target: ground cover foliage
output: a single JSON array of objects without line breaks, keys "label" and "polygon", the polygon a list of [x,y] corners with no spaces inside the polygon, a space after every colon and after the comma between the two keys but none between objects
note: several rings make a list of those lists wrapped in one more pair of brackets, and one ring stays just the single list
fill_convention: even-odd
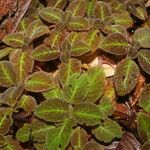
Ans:
[{"label": "ground cover foliage", "polygon": [[55,0],[43,1],[33,0],[30,5],[27,12],[18,26],[15,32],[7,35],[3,38],[0,53],[0,145],[0,149],[5,150],[21,150],[25,149],[32,150],[133,150],[137,149],[148,150],[150,147],[150,65],[150,22],[149,11],[150,1],[140,0],[105,0],[101,1],[97,0]]}]

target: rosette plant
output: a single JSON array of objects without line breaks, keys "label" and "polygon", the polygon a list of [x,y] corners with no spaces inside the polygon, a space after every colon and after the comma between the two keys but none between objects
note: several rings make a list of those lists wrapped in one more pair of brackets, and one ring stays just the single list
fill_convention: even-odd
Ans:
[{"label": "rosette plant", "polygon": [[[3,150],[21,150],[25,149],[46,150],[104,150],[115,141],[119,143],[115,149],[119,148],[120,141],[124,132],[129,131],[137,138],[143,150],[150,145],[150,86],[149,82],[150,72],[150,32],[149,1],[141,0],[82,0],[55,0],[43,1],[33,0],[27,12],[15,32],[3,37],[0,53],[0,87],[1,92],[0,97],[0,148]],[[132,128],[123,125],[120,119],[124,118],[122,114],[128,110],[129,113],[134,111],[134,119],[132,120],[136,125]],[[106,63],[114,72],[110,74],[105,65]],[[93,60],[99,60],[92,65]],[[124,121],[128,122],[128,117]]]}]

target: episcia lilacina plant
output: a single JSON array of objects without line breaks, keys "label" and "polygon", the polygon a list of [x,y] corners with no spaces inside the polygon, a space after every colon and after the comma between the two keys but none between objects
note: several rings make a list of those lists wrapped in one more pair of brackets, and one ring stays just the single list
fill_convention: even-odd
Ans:
[{"label": "episcia lilacina plant", "polygon": [[[2,41],[4,44],[0,51],[0,84],[1,88],[0,101],[1,106],[0,113],[0,148],[4,150],[21,150],[25,149],[48,150],[103,150],[115,140],[119,141],[126,129],[117,122],[113,114],[117,109],[117,104],[121,98],[131,95],[137,86],[139,76],[142,75],[146,78],[150,75],[150,29],[148,13],[146,6],[146,2],[143,0],[138,1],[126,0],[121,2],[116,0],[105,0],[101,1],[95,0],[53,0],[47,1],[46,5],[37,0],[33,0],[28,11],[19,25],[16,31],[4,37]],[[147,145],[149,146],[150,134],[150,84],[146,81],[142,91],[138,98],[138,102],[135,103],[137,116],[136,115],[138,136],[141,140],[143,145],[142,149],[144,150]],[[110,77],[106,76],[105,67],[98,65],[93,67],[89,66],[90,58],[103,55],[115,61],[116,66],[114,75]],[[134,33],[129,32],[131,28],[135,29]],[[140,27],[136,23],[137,20],[141,22]]]}]

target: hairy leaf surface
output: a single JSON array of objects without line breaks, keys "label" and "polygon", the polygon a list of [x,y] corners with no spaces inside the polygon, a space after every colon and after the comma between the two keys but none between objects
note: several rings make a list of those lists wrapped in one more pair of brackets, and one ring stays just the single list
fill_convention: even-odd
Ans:
[{"label": "hairy leaf surface", "polygon": [[0,148],[6,146],[7,144],[7,142],[5,138],[1,133],[0,136]]},{"label": "hairy leaf surface", "polygon": [[71,144],[72,146],[75,150],[82,149],[85,144],[88,140],[87,135],[88,137],[88,135],[85,130],[80,127],[78,127],[74,129],[71,139]]},{"label": "hairy leaf surface", "polygon": [[91,26],[89,20],[85,18],[78,17],[74,17],[76,18],[72,18],[68,23],[67,26],[68,30],[75,31],[84,31],[89,30]]},{"label": "hairy leaf surface", "polygon": [[75,43],[72,45],[71,51],[71,55],[74,56],[80,56],[90,51],[91,49],[89,45],[85,42],[80,41]]},{"label": "hairy leaf surface", "polygon": [[42,92],[43,96],[48,100],[55,99],[61,99],[63,95],[62,93],[62,89],[61,89],[57,87],[54,88],[48,91]]},{"label": "hairy leaf surface", "polygon": [[27,113],[29,114],[34,111],[35,107],[36,107],[37,103],[34,97],[27,95],[23,94],[25,95],[22,95],[15,107],[16,109],[21,108]]},{"label": "hairy leaf surface", "polygon": [[103,32],[107,33],[105,34],[119,33],[127,37],[127,31],[125,27],[121,25],[107,25],[103,28]]},{"label": "hairy leaf surface", "polygon": [[39,61],[50,61],[56,59],[60,56],[61,53],[58,48],[51,48],[43,44],[41,44],[41,45],[35,48],[35,50],[33,50],[30,56],[32,59]]},{"label": "hairy leaf surface", "polygon": [[79,16],[83,17],[85,15],[86,9],[86,1],[84,0],[73,0],[75,1],[71,1],[70,5],[69,3],[69,8],[68,8],[71,12],[73,17],[74,16]]},{"label": "hairy leaf surface", "polygon": [[46,144],[44,143],[34,143],[34,146],[36,150],[46,150]]},{"label": "hairy leaf surface", "polygon": [[94,10],[94,17],[99,19],[103,21],[104,22],[105,22],[107,18],[111,13],[111,9],[107,3],[100,1],[98,1]]},{"label": "hairy leaf surface", "polygon": [[100,48],[105,51],[111,54],[120,55],[126,54],[128,50],[129,46],[129,44],[126,38],[126,37],[119,33],[113,33],[109,35],[105,38],[103,40],[100,44],[99,48]]},{"label": "hairy leaf surface", "polygon": [[16,136],[18,140],[22,142],[27,142],[31,137],[33,141],[36,142],[45,142],[46,135],[50,130],[54,128],[54,126],[45,124],[44,122],[38,120],[34,120],[30,123],[25,123],[23,127],[18,130]]},{"label": "hairy leaf surface", "polygon": [[93,17],[94,8],[95,8],[97,0],[91,0],[87,2],[87,8],[86,13],[87,17]]},{"label": "hairy leaf surface", "polygon": [[0,104],[1,102],[1,104],[5,104],[11,107],[14,107],[16,105],[17,101],[23,92],[23,87],[17,86],[13,86],[7,89],[7,90],[2,93],[1,98]]},{"label": "hairy leaf surface", "polygon": [[150,116],[148,114],[141,112],[139,112],[137,116],[137,127],[138,133],[140,137],[143,141],[144,142],[149,141],[150,139]]},{"label": "hairy leaf surface", "polygon": [[64,92],[64,98],[65,100],[74,104],[80,104],[82,101],[83,103],[83,101],[87,95],[88,91],[88,87],[89,79],[87,75],[88,74],[83,74],[81,75],[77,73],[72,75],[71,75],[64,87],[63,94]]},{"label": "hairy leaf surface", "polygon": [[23,47],[21,46],[25,45],[25,39],[23,34],[19,33],[11,33],[13,34],[8,34],[8,35],[4,37],[3,42],[8,45],[13,47],[17,47],[15,48],[19,47]]},{"label": "hairy leaf surface", "polygon": [[124,5],[125,4],[119,1],[114,0],[110,2],[110,6],[112,11],[112,13],[116,14],[120,14],[126,12],[126,6]]},{"label": "hairy leaf surface", "polygon": [[121,128],[118,123],[109,119],[107,120],[106,120],[102,123],[104,124],[100,124],[99,127],[95,128],[97,129],[92,130],[93,135],[99,140],[107,143],[111,142],[114,138],[120,138],[121,136]]},{"label": "hairy leaf surface", "polygon": [[124,13],[114,14],[112,15],[110,21],[111,19],[113,23],[117,25],[118,24],[124,26],[126,28],[132,27],[133,23],[134,24],[132,19],[129,13],[127,12],[128,13]]},{"label": "hairy leaf surface", "polygon": [[114,110],[114,106],[112,102],[112,100],[105,96],[104,95],[100,101],[99,106],[98,104],[101,114],[102,118],[105,119],[109,116],[112,115],[112,114]]},{"label": "hairy leaf surface", "polygon": [[48,34],[49,32],[49,28],[46,26],[42,24],[40,20],[35,20],[37,21],[32,22],[28,27],[26,32],[28,37],[31,39],[29,40],[34,40],[34,39],[39,37],[45,34]]},{"label": "hairy leaf surface", "polygon": [[88,32],[87,31],[86,39],[85,40],[90,47],[90,50],[93,52],[97,50],[98,49],[101,38],[100,34],[99,36],[99,31],[97,30],[92,30]]},{"label": "hairy leaf surface", "polygon": [[147,84],[144,88],[140,97],[139,102],[139,106],[143,108],[146,112],[150,112],[150,84]]},{"label": "hairy leaf surface", "polygon": [[0,74],[0,85],[4,87],[9,87],[15,84],[16,82],[16,78],[15,74],[14,69],[11,63],[7,61],[0,61],[0,71],[1,69]]},{"label": "hairy leaf surface", "polygon": [[18,26],[19,33],[20,32],[25,34],[28,27],[30,23],[30,19],[25,17],[25,18],[22,19]]},{"label": "hairy leaf surface", "polygon": [[139,68],[136,63],[132,60],[128,59],[123,60],[119,65],[118,63],[118,65],[115,72],[115,85],[118,95],[123,96],[131,92],[135,87],[137,83],[137,78],[139,74]]},{"label": "hairy leaf surface", "polygon": [[136,40],[140,43],[141,47],[146,48],[150,48],[150,41],[149,43],[150,39],[150,29],[148,28],[141,28],[137,30],[136,30],[133,36],[133,39]]},{"label": "hairy leaf surface", "polygon": [[47,134],[46,141],[46,145],[48,150],[52,150],[61,148],[61,150],[65,150],[65,149],[69,143],[71,138],[73,124],[72,120],[68,119],[65,120],[57,127],[53,129]]},{"label": "hairy leaf surface", "polygon": [[98,123],[101,118],[101,114],[99,109],[97,105],[93,104],[89,104],[83,103],[82,104],[75,106],[73,111],[73,115],[77,123],[82,124],[86,124],[87,126],[90,125],[94,125],[98,124]]},{"label": "hairy leaf surface", "polygon": [[66,6],[67,0],[50,0],[52,1],[48,1],[48,6],[55,7],[53,8],[58,8],[62,9]]},{"label": "hairy leaf surface", "polygon": [[94,68],[90,68],[87,72],[87,73],[89,80],[88,92],[87,96],[85,100],[85,102],[94,102],[98,100],[102,95],[104,88],[105,78],[105,74],[102,68],[98,67],[92,67]]},{"label": "hairy leaf surface", "polygon": [[60,66],[59,71],[59,79],[62,85],[64,85],[68,80],[71,75],[75,73],[80,73],[81,71],[81,62],[78,60],[73,58],[71,59],[66,63],[62,63]]},{"label": "hairy leaf surface", "polygon": [[19,82],[17,83],[24,83],[25,78],[26,79],[30,72],[32,72],[34,63],[34,61],[29,57],[30,53],[29,51],[23,51],[19,49],[17,50],[12,52],[10,56],[10,61],[12,64],[14,68],[16,75],[17,78],[15,79]]},{"label": "hairy leaf surface", "polygon": [[25,89],[28,91],[36,92],[40,92],[47,91],[54,88],[55,87],[52,75],[46,72],[42,71],[38,71],[36,72],[35,72],[29,76],[28,77],[25,83]]},{"label": "hairy leaf surface", "polygon": [[138,18],[142,20],[145,20],[147,17],[147,13],[146,6],[145,8],[142,4],[140,7],[140,5],[136,7],[137,6],[132,3],[129,3],[127,6],[128,11]]},{"label": "hairy leaf surface", "polygon": [[6,108],[7,109],[2,110],[4,111],[1,110],[0,115],[0,134],[6,135],[4,134],[8,133],[9,130],[13,123],[13,118],[12,120],[11,115],[12,111],[11,110]]},{"label": "hairy leaf surface", "polygon": [[9,54],[11,54],[9,53],[15,49],[8,47],[5,48],[0,50],[0,59],[1,59],[8,55]]},{"label": "hairy leaf surface", "polygon": [[63,32],[60,32],[54,31],[50,33],[50,37],[49,35],[46,39],[45,37],[44,43],[52,48],[59,47],[61,43],[61,40],[63,39],[61,39],[63,35]]},{"label": "hairy leaf surface", "polygon": [[43,8],[40,10],[38,11],[40,12],[38,12],[41,18],[50,23],[60,23],[62,18],[62,15],[63,13],[61,9],[50,7],[46,7],[48,8]]},{"label": "hairy leaf surface", "polygon": [[1,149],[4,150],[23,150],[23,149],[20,145],[20,143],[16,140],[11,137],[13,136],[8,135],[6,136],[5,137],[7,144],[6,146]]},{"label": "hairy leaf surface", "polygon": [[35,116],[37,116],[37,117],[47,121],[55,122],[59,122],[64,120],[65,119],[69,117],[69,107],[68,103],[67,103],[62,100],[57,99],[53,99],[51,100],[47,100],[42,102],[41,104],[37,106],[36,110],[34,112]]},{"label": "hairy leaf surface", "polygon": [[141,49],[138,53],[138,59],[139,63],[142,68],[146,73],[150,74],[150,53],[149,49]]}]

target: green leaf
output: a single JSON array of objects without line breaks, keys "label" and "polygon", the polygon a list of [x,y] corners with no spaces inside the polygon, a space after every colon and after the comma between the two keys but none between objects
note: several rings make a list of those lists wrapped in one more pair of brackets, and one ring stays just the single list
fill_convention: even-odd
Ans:
[{"label": "green leaf", "polygon": [[104,89],[105,79],[105,74],[102,68],[98,67],[92,67],[94,68],[90,68],[87,72],[87,73],[89,80],[88,92],[87,96],[85,100],[85,102],[94,102],[98,100],[102,95]]},{"label": "green leaf", "polygon": [[140,5],[136,7],[136,5],[132,3],[128,3],[130,4],[127,4],[127,7],[128,11],[138,18],[142,20],[145,20],[147,17],[147,11],[145,6],[141,5]]},{"label": "green leaf", "polygon": [[20,49],[17,50],[12,52],[10,56],[10,61],[12,64],[14,68],[16,75],[17,78],[15,79],[19,82],[17,83],[24,83],[25,78],[26,79],[30,72],[32,72],[34,64],[34,61],[29,57],[30,53],[29,51],[23,51]]},{"label": "green leaf", "polygon": [[71,55],[74,56],[80,56],[90,51],[91,49],[89,45],[85,42],[80,41],[75,43],[72,45],[71,51]]},{"label": "green leaf", "polygon": [[119,65],[118,63],[115,73],[115,84],[116,90],[118,94],[118,95],[123,96],[131,92],[135,87],[137,83],[137,78],[139,74],[139,68],[137,64],[132,60],[128,59],[123,60]]},{"label": "green leaf", "polygon": [[46,144],[44,143],[34,143],[34,146],[36,150],[46,150]]},{"label": "green leaf", "polygon": [[125,27],[121,25],[107,25],[103,28],[103,32],[107,33],[105,34],[119,33],[125,36],[126,38],[128,34],[127,31]]},{"label": "green leaf", "polygon": [[93,52],[97,50],[98,49],[101,38],[101,36],[97,34],[99,34],[99,31],[97,30],[89,30],[91,31],[87,32],[85,42],[86,40],[86,43],[90,46],[90,50]]},{"label": "green leaf", "polygon": [[149,49],[141,49],[138,53],[138,59],[139,63],[142,68],[146,73],[150,74],[150,53]]},{"label": "green leaf", "polygon": [[33,141],[36,142],[45,142],[46,138],[46,134],[52,129],[55,127],[51,125],[49,125],[43,122],[36,119],[37,120],[34,120],[30,123],[25,123],[17,132],[16,137],[19,141],[23,142],[27,142],[31,137]]},{"label": "green leaf", "polygon": [[54,8],[59,8],[63,9],[66,5],[67,4],[67,0],[50,0],[52,1],[48,1],[48,6],[50,6]]},{"label": "green leaf", "polygon": [[114,0],[110,2],[110,6],[112,11],[112,13],[117,14],[125,13],[126,11],[126,7],[124,3],[122,2],[117,1],[119,0]]},{"label": "green leaf", "polygon": [[69,107],[68,103],[64,102],[63,100],[55,99],[50,99],[52,100],[47,100],[42,102],[41,104],[37,106],[34,112],[35,116],[37,116],[37,117],[47,121],[55,122],[59,122],[64,120],[65,119],[69,117]]},{"label": "green leaf", "polygon": [[132,19],[129,13],[127,12],[128,13],[125,12],[125,13],[114,14],[110,17],[110,21],[111,19],[113,23],[117,25],[118,24],[124,26],[125,28],[129,28],[132,27],[133,23],[134,24]]},{"label": "green leaf", "polygon": [[141,112],[139,112],[137,116],[137,127],[138,133],[143,142],[149,141],[150,139],[150,116],[148,114]]},{"label": "green leaf", "polygon": [[62,89],[61,89],[57,87],[54,88],[48,91],[42,92],[43,96],[48,100],[55,99],[61,99],[63,95],[62,93]]},{"label": "green leaf", "polygon": [[139,102],[139,106],[143,108],[146,112],[150,112],[150,84],[147,84],[144,88],[141,95],[140,96]]},{"label": "green leaf", "polygon": [[78,127],[74,129],[71,139],[71,144],[74,150],[84,149],[83,148],[83,147],[86,143],[88,141],[88,137],[87,139],[88,135],[85,130],[80,127]]},{"label": "green leaf", "polygon": [[30,23],[30,19],[28,18],[23,18],[19,24],[18,27],[19,32],[26,33],[26,31]]},{"label": "green leaf", "polygon": [[54,31],[49,34],[51,35],[47,37],[44,41],[44,43],[52,48],[59,47],[61,44],[61,39],[62,41],[61,37],[62,38],[64,33],[62,32],[58,32],[54,30]]},{"label": "green leaf", "polygon": [[38,11],[40,12],[38,12],[41,18],[50,23],[55,23],[53,24],[60,23],[61,22],[63,11],[60,9],[51,7],[47,7],[46,8],[42,8],[42,9]]},{"label": "green leaf", "polygon": [[104,38],[102,42],[100,44],[99,48],[105,51],[106,52],[107,52],[111,54],[119,55],[123,55],[127,53],[129,48],[129,44],[126,38],[126,37],[119,33],[113,33]]},{"label": "green leaf", "polygon": [[71,75],[64,87],[63,92],[64,90],[64,98],[65,100],[74,104],[80,104],[82,101],[83,103],[83,101],[87,95],[88,90],[88,86],[89,80],[87,74],[83,74],[81,75],[78,73]]},{"label": "green leaf", "polygon": [[84,0],[73,0],[75,1],[71,1],[69,5],[69,8],[68,8],[71,12],[73,17],[74,16],[79,16],[83,17],[85,15],[86,9],[86,1]]},{"label": "green leaf", "polygon": [[23,87],[18,86],[14,86],[9,88],[4,92],[2,93],[1,98],[0,104],[1,102],[1,104],[5,104],[11,107],[14,107],[16,105],[17,101],[22,94],[23,92]]},{"label": "green leaf", "polygon": [[6,147],[7,142],[5,138],[1,133],[0,135],[0,148],[4,147],[5,145]]},{"label": "green leaf", "polygon": [[140,48],[140,43],[137,41],[133,41],[131,44],[131,46],[126,56],[126,58],[133,59],[137,58],[138,56],[138,51]]},{"label": "green leaf", "polygon": [[98,143],[92,140],[88,142],[87,142],[84,147],[83,150],[104,150],[104,147]]},{"label": "green leaf", "polygon": [[10,113],[10,109],[5,108],[7,109],[3,110],[3,112],[0,112],[0,134],[3,134],[4,135],[8,133],[10,128],[11,127],[13,123],[13,119],[11,118],[10,114],[12,111]]},{"label": "green leaf", "polygon": [[[66,25],[72,17],[72,12],[70,10],[67,10],[63,13],[62,17],[62,21],[59,25],[58,23],[56,30],[58,29],[58,32],[60,30],[61,32],[61,30],[65,29]],[[66,30],[64,30],[64,31],[65,31]]]},{"label": "green leaf", "polygon": [[99,140],[103,142],[107,143],[111,142],[114,138],[120,138],[121,136],[121,128],[118,123],[112,120],[108,119],[109,120],[106,120],[96,128],[97,129],[92,130],[92,134]]},{"label": "green leaf", "polygon": [[67,24],[67,25],[68,30],[72,30],[71,31],[73,30],[78,31],[85,31],[90,29],[91,25],[90,26],[90,21],[88,19],[79,17],[75,17],[71,19]]},{"label": "green leaf", "polygon": [[150,39],[150,29],[148,28],[138,28],[140,29],[136,30],[133,36],[133,40],[138,41],[140,43],[141,47],[146,48],[150,48],[150,41],[149,43]]},{"label": "green leaf", "polygon": [[81,71],[81,62],[79,60],[72,58],[66,63],[62,63],[60,66],[59,71],[59,79],[62,85],[63,85],[68,82],[69,77],[73,74],[76,73],[80,73]]},{"label": "green leaf", "polygon": [[47,91],[54,88],[55,87],[52,75],[49,73],[42,71],[38,71],[36,72],[35,72],[29,76],[28,77],[25,83],[25,88],[27,91],[36,92],[40,92]]},{"label": "green leaf", "polygon": [[60,58],[60,59],[62,62],[67,63],[69,60],[71,56],[71,45],[69,41],[67,40],[69,39],[65,39],[62,44],[61,47],[62,54]]},{"label": "green leaf", "polygon": [[101,117],[104,119],[108,118],[107,117],[112,115],[115,109],[115,105],[114,101],[116,97],[116,92],[114,86],[115,85],[110,84],[106,86],[105,85],[105,89],[103,95],[100,100],[99,102],[99,106],[98,104],[101,113]]},{"label": "green leaf", "polygon": [[51,130],[50,131],[47,135],[46,140],[46,142],[47,150],[59,150],[57,149],[65,150],[65,149],[69,143],[71,138],[73,124],[72,120],[68,119],[65,120],[57,127]]},{"label": "green leaf", "polygon": [[33,50],[30,56],[32,59],[39,61],[50,61],[56,59],[60,56],[61,53],[58,48],[51,48],[45,45],[46,44],[43,44],[39,45],[39,46],[34,49],[36,50]]},{"label": "green leaf", "polygon": [[67,39],[69,42],[71,46],[75,43],[80,41],[80,38],[81,40],[83,35],[82,32],[76,32],[72,31],[69,35]]},{"label": "green leaf", "polygon": [[88,127],[89,125],[92,126],[98,124],[98,123],[101,118],[100,110],[99,110],[98,106],[94,104],[90,104],[82,103],[82,104],[74,106],[73,115],[77,123],[82,124],[86,124]]},{"label": "green leaf", "polygon": [[0,71],[1,69],[0,74],[0,86],[7,87],[9,87],[15,84],[16,83],[16,79],[15,74],[13,67],[11,63],[7,61],[0,61]]},{"label": "green leaf", "polygon": [[21,108],[28,114],[29,114],[34,111],[35,107],[36,107],[37,103],[34,97],[27,95],[23,94],[25,95],[22,95],[15,107],[16,109]]},{"label": "green leaf", "polygon": [[89,0],[91,1],[87,1],[87,10],[86,11],[87,17],[93,17],[94,8],[95,8],[97,1],[98,0]]},{"label": "green leaf", "polygon": [[107,3],[100,1],[98,1],[94,10],[94,16],[96,19],[100,19],[101,21],[105,22],[108,16],[110,16],[111,12],[111,9]]},{"label": "green leaf", "polygon": [[28,27],[26,32],[28,37],[31,39],[29,40],[33,40],[45,34],[48,34],[49,32],[49,28],[47,26],[43,25],[41,21],[39,20],[35,20],[37,21],[33,21]]},{"label": "green leaf", "polygon": [[23,34],[19,33],[11,33],[13,34],[8,34],[8,35],[4,37],[2,41],[6,44],[12,47],[21,47],[25,45],[25,38]]},{"label": "green leaf", "polygon": [[114,111],[115,107],[112,101],[112,99],[107,98],[109,97],[103,96],[101,100],[100,101],[99,105],[98,106],[100,110],[101,114],[101,116],[104,120],[105,119],[109,116],[112,115],[113,111]]},{"label": "green leaf", "polygon": [[7,144],[6,146],[1,149],[3,150],[23,150],[23,149],[20,145],[18,141],[12,138],[12,136],[9,135],[5,136],[5,137]]},{"label": "green leaf", "polygon": [[9,54],[11,54],[9,53],[15,49],[8,47],[5,48],[0,50],[0,59],[1,59],[8,55]]}]

